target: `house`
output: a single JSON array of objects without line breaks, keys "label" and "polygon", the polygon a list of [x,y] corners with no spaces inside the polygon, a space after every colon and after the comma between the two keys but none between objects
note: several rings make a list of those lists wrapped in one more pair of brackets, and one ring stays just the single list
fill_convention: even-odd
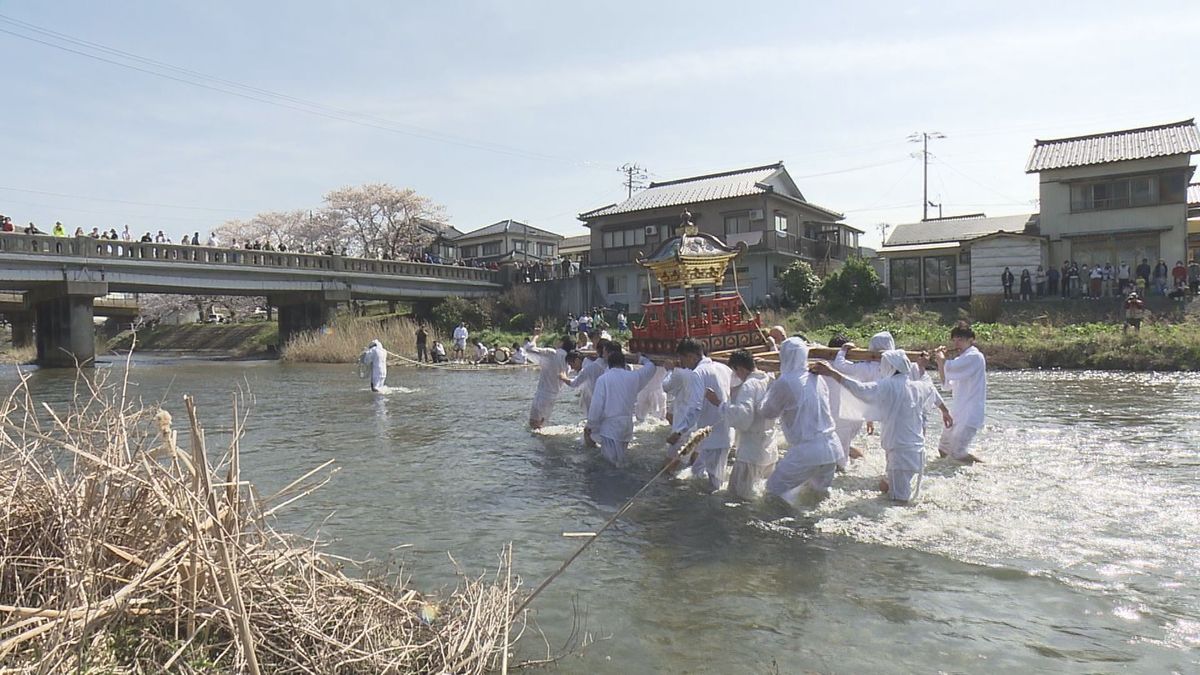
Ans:
[{"label": "house", "polygon": [[727,282],[736,281],[746,302],[754,306],[777,292],[776,277],[795,260],[808,260],[820,274],[834,271],[847,257],[859,255],[859,237],[864,231],[842,223],[842,214],[807,201],[781,162],[772,164],[654,183],[624,201],[578,215],[590,230],[590,267],[606,305],[625,304],[635,313],[651,294],[649,277],[634,261],[674,235],[682,212],[687,208],[700,231],[715,235],[730,245],[745,244],[749,254],[736,259]]},{"label": "house", "polygon": [[486,262],[498,261],[503,259],[521,261],[538,261],[557,258],[559,245],[563,236],[517,221],[508,219],[456,237],[453,242],[457,247],[459,256],[464,259],[481,259]]},{"label": "house", "polygon": [[429,242],[425,249],[430,254],[440,259],[447,260],[455,260],[458,256],[455,240],[464,233],[448,224],[429,221],[421,221],[419,226],[423,234],[429,238]]},{"label": "house", "polygon": [[1040,230],[1049,240],[1051,261],[1071,260],[1088,266],[1110,262],[1115,266],[1123,259],[1133,265],[1145,258],[1152,264],[1160,257],[1170,265],[1186,256],[1188,235],[1188,184],[1194,169],[1190,164],[1190,156],[1200,151],[1200,135],[1193,119],[1168,124],[1035,142],[1025,172],[1039,174]]},{"label": "house", "polygon": [[559,252],[562,257],[566,258],[572,262],[577,263],[581,269],[586,269],[590,263],[590,254],[591,238],[590,234],[585,234],[576,236],[566,237],[562,240],[559,246]]},{"label": "house", "polygon": [[1038,233],[1038,215],[1029,213],[995,217],[977,214],[939,218],[895,226],[879,254],[885,261],[883,279],[893,299],[927,300],[968,298],[972,293],[998,293],[1002,291],[999,279],[1004,267],[1009,266],[1017,276],[1026,265],[1033,272],[1038,264],[1047,264],[1045,238]]}]

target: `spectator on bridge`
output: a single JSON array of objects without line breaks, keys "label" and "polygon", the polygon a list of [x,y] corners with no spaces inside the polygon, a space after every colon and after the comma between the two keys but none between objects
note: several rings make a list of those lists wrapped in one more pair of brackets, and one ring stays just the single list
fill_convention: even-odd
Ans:
[{"label": "spectator on bridge", "polygon": [[287,252],[288,248],[285,243],[281,242],[277,247],[279,252]]},{"label": "spectator on bridge", "polygon": [[65,237],[67,236],[65,228],[61,222],[56,222],[54,227],[52,231],[53,236],[61,237]]},{"label": "spectator on bridge", "polygon": [[32,235],[39,235],[44,233],[38,229],[31,220],[28,225],[24,230],[25,234]]},{"label": "spectator on bridge", "polygon": [[182,245],[189,245],[190,243],[190,239],[187,234],[183,235],[180,241],[181,246]]},{"label": "spectator on bridge", "polygon": [[87,235],[93,238],[100,238],[101,234],[97,227],[93,227],[92,231]]},{"label": "spectator on bridge", "polygon": [[159,230],[154,240],[155,243],[167,243],[167,238],[161,229]]},{"label": "spectator on bridge", "polygon": [[121,235],[121,239],[125,241],[132,241],[132,235],[128,224],[126,224]]},{"label": "spectator on bridge", "polygon": [[152,235],[148,231],[141,237],[140,241],[143,243],[152,243],[153,239]]},{"label": "spectator on bridge", "polygon": [[206,246],[211,247],[219,247],[219,241],[215,232],[210,231],[210,233],[206,242]]},{"label": "spectator on bridge", "polygon": [[74,234],[75,237],[81,237],[86,236],[84,231],[82,227],[77,227]]},{"label": "spectator on bridge", "polygon": [[197,246],[201,243],[200,242],[198,234],[198,231],[193,234],[190,244],[193,245]]},{"label": "spectator on bridge", "polygon": [[113,240],[118,240],[118,235],[115,229],[116,228],[110,228],[108,239]]},{"label": "spectator on bridge", "polygon": [[15,228],[10,217],[4,216],[0,216],[0,231],[7,232],[14,232]]}]

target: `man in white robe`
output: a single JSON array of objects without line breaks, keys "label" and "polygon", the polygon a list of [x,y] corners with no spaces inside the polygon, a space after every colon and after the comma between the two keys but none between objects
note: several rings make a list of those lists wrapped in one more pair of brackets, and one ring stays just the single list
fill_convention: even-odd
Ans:
[{"label": "man in white robe", "polygon": [[689,431],[711,426],[712,432],[697,446],[695,460],[692,465],[692,477],[705,481],[712,490],[719,490],[724,486],[728,470],[728,459],[732,445],[732,430],[721,410],[721,405],[729,399],[732,376],[732,371],[724,364],[715,362],[704,353],[703,346],[694,339],[686,338],[680,341],[676,351],[684,365],[694,372],[700,380],[700,387],[705,393],[695,424]]},{"label": "man in white robe", "polygon": [[767,482],[766,491],[782,498],[796,488],[807,488],[822,495],[826,494],[834,478],[840,447],[829,403],[829,390],[823,379],[810,374],[807,370],[808,347],[800,338],[787,338],[780,346],[780,375],[770,387],[761,407],[761,415],[770,418],[779,418],[788,449],[784,457],[779,461]]},{"label": "man in white robe", "polygon": [[469,333],[467,328],[465,322],[460,322],[457,327],[453,330],[452,337],[452,344],[455,360],[460,361],[464,358],[464,354]]},{"label": "man in white robe", "polygon": [[587,415],[590,408],[595,383],[598,379],[607,369],[608,341],[598,341],[596,348],[597,354],[592,357],[581,357],[582,365],[578,368],[574,377],[564,376],[563,381],[568,387],[579,390],[579,399],[583,414]]},{"label": "man in white robe", "polygon": [[378,339],[371,341],[368,347],[360,356],[360,364],[368,369],[371,390],[377,392],[383,387],[387,373],[387,360],[388,354]]},{"label": "man in white robe", "polygon": [[987,382],[985,357],[975,345],[975,334],[967,324],[961,322],[950,331],[952,345],[958,352],[958,357],[951,359],[946,359],[946,347],[938,347],[934,353],[942,383],[953,392],[951,408],[955,422],[954,426],[943,433],[939,443],[939,454],[963,462],[977,462],[981,460],[970,452],[970,446],[979,430],[984,426]]},{"label": "man in white robe", "polygon": [[727,364],[742,384],[733,388],[730,400],[721,405],[722,411],[730,425],[736,432],[736,456],[729,480],[729,490],[741,498],[750,500],[761,494],[762,488],[774,468],[778,458],[775,433],[775,420],[761,415],[761,406],[771,381],[767,374],[757,369],[753,354],[744,350],[739,350],[730,356]]},{"label": "man in white robe", "polygon": [[[879,421],[877,413],[868,406],[864,408],[855,402],[845,406],[834,404],[834,411],[837,422],[839,438],[848,457],[853,458],[862,457],[862,451],[852,447],[851,443],[861,429],[865,419],[868,429],[868,434],[873,433],[873,422]],[[857,347],[854,343],[847,341],[840,345],[840,350],[831,363],[832,367],[839,372],[861,382],[879,382],[881,365],[879,361],[870,360],[854,362],[847,359],[846,352]],[[890,332],[882,331],[872,336],[868,344],[868,350],[881,353],[896,348],[894,339]],[[922,368],[917,364],[909,364],[909,378],[919,380],[925,376]],[[845,398],[839,390],[838,401],[845,403]],[[834,387],[840,386],[835,383],[831,390],[831,397]]]},{"label": "man in white robe", "polygon": [[538,335],[533,335],[526,347],[526,354],[539,364],[539,382],[532,401],[529,423],[531,429],[540,429],[549,419],[557,396],[563,385],[561,377],[567,370],[566,362],[568,353],[574,351],[574,344],[568,336],[563,338],[560,348],[544,347],[537,347]]},{"label": "man in white robe", "polygon": [[656,366],[642,355],[640,359],[641,368],[635,372],[628,369],[624,352],[610,349],[607,361],[608,367],[596,381],[590,405],[585,432],[585,440],[599,444],[601,452],[605,459],[618,467],[624,464],[626,452],[633,436],[633,420],[634,406],[639,392],[651,383]]},{"label": "man in white robe", "polygon": [[704,390],[699,377],[695,372],[688,368],[669,363],[665,367],[667,372],[662,385],[664,392],[671,397],[668,419],[671,424],[671,432],[666,439],[669,457],[675,458],[678,451],[688,440],[691,434],[697,427],[697,422],[704,400]]},{"label": "man in white robe", "polygon": [[944,425],[948,429],[953,428],[953,418],[933,383],[926,379],[912,380],[910,376],[910,362],[902,350],[884,351],[880,364],[880,379],[876,382],[862,382],[844,375],[826,363],[814,364],[812,372],[831,377],[855,396],[872,406],[882,424],[881,441],[887,460],[886,479],[880,483],[881,491],[887,492],[893,501],[907,503],[912,497],[912,481],[923,469],[925,457],[924,448],[925,412],[936,407],[941,410]]},{"label": "man in white robe", "polygon": [[655,372],[649,384],[639,392],[638,399],[635,405],[635,417],[637,421],[644,422],[652,417],[665,420],[667,416],[667,396],[663,386],[667,373],[665,368],[655,366]]}]

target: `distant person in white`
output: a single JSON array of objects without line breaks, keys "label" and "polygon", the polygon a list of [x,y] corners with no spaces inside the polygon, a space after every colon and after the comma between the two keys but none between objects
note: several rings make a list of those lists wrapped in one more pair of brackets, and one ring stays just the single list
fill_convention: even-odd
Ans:
[{"label": "distant person in white", "polygon": [[537,340],[541,337],[535,334],[526,345],[526,352],[539,366],[539,382],[532,401],[529,423],[531,429],[540,429],[549,419],[557,396],[563,385],[561,378],[567,371],[567,354],[574,351],[574,344],[569,337],[563,337],[560,348],[546,347],[537,347]]},{"label": "distant person in white", "polygon": [[788,447],[787,453],[777,464],[766,485],[766,491],[783,499],[796,488],[806,488],[824,496],[833,482],[840,450],[829,402],[829,389],[823,379],[809,373],[807,369],[808,346],[800,338],[787,338],[780,346],[780,375],[770,387],[761,408],[762,415],[771,418],[779,418]]},{"label": "distant person in white", "polygon": [[754,357],[748,350],[738,350],[728,358],[728,365],[741,384],[732,389],[730,400],[722,404],[722,410],[731,427],[736,431],[736,457],[729,479],[728,489],[741,498],[750,500],[761,494],[764,485],[774,468],[778,458],[776,444],[775,421],[762,415],[761,408],[771,381],[767,374],[757,369]]},{"label": "distant person in white", "polygon": [[643,356],[639,359],[641,367],[636,373],[628,369],[625,354],[619,349],[609,348],[606,369],[596,381],[588,413],[584,439],[590,444],[597,443],[605,459],[618,467],[624,464],[626,452],[633,436],[633,416],[635,403],[639,392],[650,384],[655,372],[655,365]]},{"label": "distant person in white", "polygon": [[457,327],[453,330],[452,337],[452,351],[456,360],[462,360],[464,356],[464,352],[469,334],[465,322],[460,322]]},{"label": "distant person in white", "polygon": [[941,409],[944,426],[948,429],[953,429],[953,418],[933,383],[928,380],[912,380],[910,376],[911,364],[903,350],[889,350],[883,354],[880,364],[880,379],[876,382],[862,382],[844,375],[823,361],[814,365],[811,372],[832,377],[856,397],[871,405],[882,425],[881,444],[886,454],[886,479],[880,482],[880,491],[887,492],[893,501],[907,503],[913,496],[911,480],[923,470],[925,455],[924,449],[925,411],[935,408]]},{"label": "distant person in white", "polygon": [[950,334],[952,345],[958,352],[958,357],[951,359],[946,359],[946,346],[939,346],[934,353],[942,383],[953,392],[951,409],[955,422],[954,426],[942,434],[938,449],[941,456],[964,462],[977,462],[981,460],[970,452],[970,446],[975,436],[984,424],[986,400],[986,358],[975,345],[975,333],[965,322],[961,322],[952,329]]},{"label": "distant person in white", "polygon": [[388,354],[378,339],[372,341],[360,356],[360,364],[369,369],[367,373],[370,379],[371,390],[377,392],[383,387],[387,373],[387,360]]},{"label": "distant person in white", "polygon": [[705,427],[711,427],[711,432],[697,447],[696,456],[691,468],[691,477],[705,481],[712,490],[720,490],[726,482],[728,459],[732,445],[732,431],[721,410],[722,404],[728,400],[732,377],[732,372],[726,364],[715,362],[705,354],[703,346],[696,339],[684,338],[677,347],[676,352],[684,366],[692,370],[699,379],[703,395],[699,413],[690,431]]},{"label": "distant person in white", "polygon": [[662,384],[663,391],[671,397],[670,408],[667,417],[671,425],[671,432],[666,439],[669,456],[674,458],[676,453],[687,441],[697,427],[697,423],[704,400],[704,389],[698,375],[691,369],[669,362],[664,366],[667,372]]}]

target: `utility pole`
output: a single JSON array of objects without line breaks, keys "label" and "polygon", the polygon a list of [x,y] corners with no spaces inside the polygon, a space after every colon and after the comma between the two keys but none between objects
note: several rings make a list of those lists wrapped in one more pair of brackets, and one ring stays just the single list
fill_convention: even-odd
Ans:
[{"label": "utility pole", "polygon": [[943,139],[947,137],[943,134],[935,131],[936,132],[915,132],[908,137],[908,142],[918,142],[922,143],[922,150],[919,154],[923,160],[923,221],[928,220],[928,208],[930,204],[928,197],[928,143],[929,139]]},{"label": "utility pole", "polygon": [[627,163],[617,169],[626,176],[622,184],[627,187],[627,198],[630,198],[635,187],[639,189],[643,187],[643,183],[648,177],[646,170],[635,163]]},{"label": "utility pole", "polygon": [[877,230],[881,233],[881,246],[886,244],[888,232],[892,226],[888,223],[882,222],[875,226]]}]

